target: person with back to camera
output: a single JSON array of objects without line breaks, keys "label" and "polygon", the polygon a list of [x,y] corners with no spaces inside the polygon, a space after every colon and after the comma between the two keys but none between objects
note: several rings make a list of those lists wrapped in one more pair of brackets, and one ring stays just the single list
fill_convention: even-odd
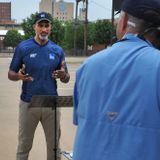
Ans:
[{"label": "person with back to camera", "polygon": [[[66,83],[69,81],[70,77],[65,60],[65,56],[62,48],[55,44],[55,43],[48,39],[48,37],[51,31],[52,19],[49,14],[45,12],[41,12],[36,14],[35,20],[33,26],[35,33],[35,37],[22,42],[17,46],[12,60],[10,66],[8,74],[8,79],[15,81],[22,80],[22,91],[20,99],[19,114],[19,134],[17,154],[17,160],[28,160],[29,153],[32,147],[33,140],[35,131],[37,126],[39,122],[41,122],[45,135],[47,147],[47,160],[54,160],[55,154],[54,155],[55,143],[55,123],[54,110],[51,108],[44,108],[43,106],[35,107],[29,107],[31,100],[33,96],[38,96],[41,100],[41,96],[57,96],[57,84],[56,79],[59,78],[61,82]],[[60,112],[57,108],[57,135],[59,135],[60,127]],[[57,136],[57,148],[59,145],[59,136]],[[61,159],[60,158],[60,154],[57,154],[57,160]]]},{"label": "person with back to camera", "polygon": [[109,48],[102,51],[88,58],[80,68],[76,71],[76,80],[74,90],[74,115],[73,120],[75,125],[77,125],[77,130],[74,144],[73,155],[73,160],[160,160],[160,77],[160,4],[160,0],[124,0],[121,6],[121,10],[116,31],[117,35],[118,41]]}]

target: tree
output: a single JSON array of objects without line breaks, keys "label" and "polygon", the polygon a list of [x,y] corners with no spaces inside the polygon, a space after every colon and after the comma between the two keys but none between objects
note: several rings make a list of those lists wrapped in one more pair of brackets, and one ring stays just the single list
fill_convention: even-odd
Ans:
[{"label": "tree", "polygon": [[95,42],[95,35],[96,31],[95,26],[95,22],[89,22],[88,25],[88,29],[87,42],[88,45],[93,45]]},{"label": "tree", "polygon": [[76,39],[77,49],[83,49],[84,45],[84,28],[81,22],[78,22],[75,26],[75,23],[69,21],[65,23],[64,41],[64,43],[63,43],[65,48],[70,49],[72,48],[73,50],[74,46],[74,40],[75,28],[76,30],[76,35],[77,33]]},{"label": "tree", "polygon": [[74,47],[73,44],[74,46],[74,24],[72,22],[68,21],[66,23],[65,21],[64,28],[65,29],[64,32],[63,47],[63,48],[68,49],[70,49]]},{"label": "tree", "polygon": [[[84,26],[82,21],[77,21],[75,25],[75,22],[69,21],[67,22],[65,22],[64,29],[65,27],[64,35],[63,48],[68,50],[67,51],[71,50],[69,51],[75,55],[75,54],[78,55],[83,55],[84,53]],[[95,24],[94,22],[89,22],[88,25],[88,30],[87,41],[87,45],[93,45],[94,43]],[[76,46],[73,45],[76,43]],[[75,35],[76,33],[76,37]]]},{"label": "tree", "polygon": [[50,37],[51,40],[60,45],[62,44],[64,38],[64,34],[65,28],[63,27],[65,27],[63,22],[57,19],[53,19],[52,23],[52,27]]},{"label": "tree", "polygon": [[107,20],[98,20],[95,24],[95,38],[94,42],[98,44],[106,44],[107,47],[108,43],[109,45],[112,37],[113,30],[111,22]]},{"label": "tree", "polygon": [[23,29],[25,35],[24,38],[27,39],[33,37],[34,37],[35,33],[33,29],[34,20],[36,15],[37,13],[38,15],[37,11],[35,14],[31,14],[29,18],[28,16],[27,19],[24,19],[21,25]]},{"label": "tree", "polygon": [[12,47],[14,49],[23,39],[23,37],[17,30],[13,29],[11,30],[9,30],[6,34],[5,39],[4,37],[4,42],[5,46],[10,47]]}]

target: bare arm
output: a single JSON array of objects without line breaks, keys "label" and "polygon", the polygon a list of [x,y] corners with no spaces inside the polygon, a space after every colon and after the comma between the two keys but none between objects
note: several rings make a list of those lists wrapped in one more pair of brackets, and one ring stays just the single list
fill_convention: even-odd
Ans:
[{"label": "bare arm", "polygon": [[11,70],[9,70],[8,73],[8,79],[13,81],[17,81],[20,80],[19,73],[17,73]]},{"label": "bare arm", "polygon": [[21,73],[22,72],[18,72],[16,73],[15,71],[9,70],[8,73],[8,79],[9,79],[13,81],[23,80],[24,81],[33,81],[33,78],[32,77]]}]

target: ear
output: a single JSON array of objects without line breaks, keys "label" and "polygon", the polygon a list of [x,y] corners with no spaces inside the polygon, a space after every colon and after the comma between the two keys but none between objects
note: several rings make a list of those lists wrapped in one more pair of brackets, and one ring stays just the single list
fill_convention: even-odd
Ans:
[{"label": "ear", "polygon": [[124,12],[122,23],[122,31],[125,35],[127,27],[128,23],[128,14]]},{"label": "ear", "polygon": [[127,13],[126,13],[122,11],[121,12],[120,17],[119,18],[116,32],[117,34],[117,38],[120,39],[125,35],[127,29],[128,17]]}]

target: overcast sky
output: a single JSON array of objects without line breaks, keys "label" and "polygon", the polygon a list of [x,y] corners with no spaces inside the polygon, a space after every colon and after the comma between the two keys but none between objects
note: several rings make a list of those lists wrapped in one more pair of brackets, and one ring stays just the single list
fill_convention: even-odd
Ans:
[{"label": "overcast sky", "polygon": [[[30,16],[30,14],[35,13],[37,11],[39,11],[39,2],[42,0],[0,0],[0,2],[11,2],[12,8],[12,19],[16,19],[18,21],[16,22],[21,22],[23,18],[24,19]],[[88,19],[91,21],[97,20],[98,19],[111,18],[111,6],[112,0],[88,0],[89,3],[88,8]],[[63,0],[66,2],[74,2],[77,0]],[[79,5],[80,8],[82,6],[82,2],[80,2]]]}]

